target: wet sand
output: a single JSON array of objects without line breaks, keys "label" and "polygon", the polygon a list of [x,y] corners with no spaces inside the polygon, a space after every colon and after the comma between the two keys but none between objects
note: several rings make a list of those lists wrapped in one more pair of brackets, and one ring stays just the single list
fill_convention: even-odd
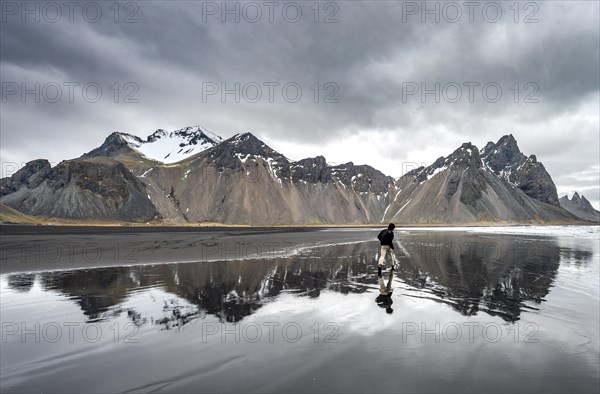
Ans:
[{"label": "wet sand", "polygon": [[303,249],[326,247],[375,239],[379,229],[315,228],[298,227],[208,228],[204,227],[192,228],[172,227],[168,228],[152,227],[143,228],[125,227],[2,226],[0,265],[0,273],[21,272],[32,272],[44,270],[63,270],[127,265],[234,260],[257,259],[267,259],[300,253]]}]

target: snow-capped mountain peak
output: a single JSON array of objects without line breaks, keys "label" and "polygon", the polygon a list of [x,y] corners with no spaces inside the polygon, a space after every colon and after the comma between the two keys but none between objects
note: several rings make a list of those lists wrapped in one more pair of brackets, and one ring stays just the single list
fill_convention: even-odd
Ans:
[{"label": "snow-capped mountain peak", "polygon": [[163,129],[158,129],[144,140],[138,137],[124,133],[120,133],[121,138],[126,142],[129,147],[137,151],[148,158],[170,164],[180,161],[214,146],[220,143],[223,139],[214,133],[200,126],[191,126],[170,132]]}]

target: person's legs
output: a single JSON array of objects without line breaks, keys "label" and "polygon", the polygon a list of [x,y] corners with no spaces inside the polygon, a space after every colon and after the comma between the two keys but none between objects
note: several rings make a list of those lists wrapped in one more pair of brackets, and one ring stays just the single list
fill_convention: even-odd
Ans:
[{"label": "person's legs", "polygon": [[381,267],[385,265],[385,263],[386,255],[389,249],[389,246],[387,246],[383,245],[382,247],[381,245],[380,255],[378,263],[378,266]]},{"label": "person's legs", "polygon": [[390,261],[391,266],[393,269],[395,260],[394,254],[392,249],[388,246],[386,250],[386,260]]}]

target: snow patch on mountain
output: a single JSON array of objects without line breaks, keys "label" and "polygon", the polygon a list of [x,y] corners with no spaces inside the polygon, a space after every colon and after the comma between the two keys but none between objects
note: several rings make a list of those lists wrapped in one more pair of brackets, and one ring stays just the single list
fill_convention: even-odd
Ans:
[{"label": "snow patch on mountain", "polygon": [[160,129],[149,136],[144,140],[136,136],[124,133],[121,133],[121,137],[129,146],[148,158],[170,164],[178,162],[212,147],[223,141],[221,137],[199,126],[193,126],[184,128],[170,132]]},{"label": "snow patch on mountain", "polygon": [[433,178],[433,177],[439,173],[444,171],[450,167],[449,165],[444,165],[444,166],[434,169],[429,175],[428,173],[426,180],[428,181]]}]

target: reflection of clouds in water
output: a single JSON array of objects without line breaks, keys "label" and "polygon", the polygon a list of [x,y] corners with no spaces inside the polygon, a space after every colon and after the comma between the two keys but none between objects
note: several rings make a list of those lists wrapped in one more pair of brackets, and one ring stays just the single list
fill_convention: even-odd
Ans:
[{"label": "reflection of clouds in water", "polygon": [[[343,296],[331,291],[323,291],[318,299],[304,299],[300,303],[296,297],[290,294],[285,294],[277,298],[277,302],[266,304],[251,317],[249,321],[277,321],[290,322],[294,321],[309,322],[332,322],[340,326],[344,326],[346,331],[340,334],[347,335],[355,335],[369,337],[394,327],[397,322],[386,316],[374,301],[378,293],[374,291],[367,294],[351,294]],[[401,308],[404,302],[394,299],[394,307]]]}]

